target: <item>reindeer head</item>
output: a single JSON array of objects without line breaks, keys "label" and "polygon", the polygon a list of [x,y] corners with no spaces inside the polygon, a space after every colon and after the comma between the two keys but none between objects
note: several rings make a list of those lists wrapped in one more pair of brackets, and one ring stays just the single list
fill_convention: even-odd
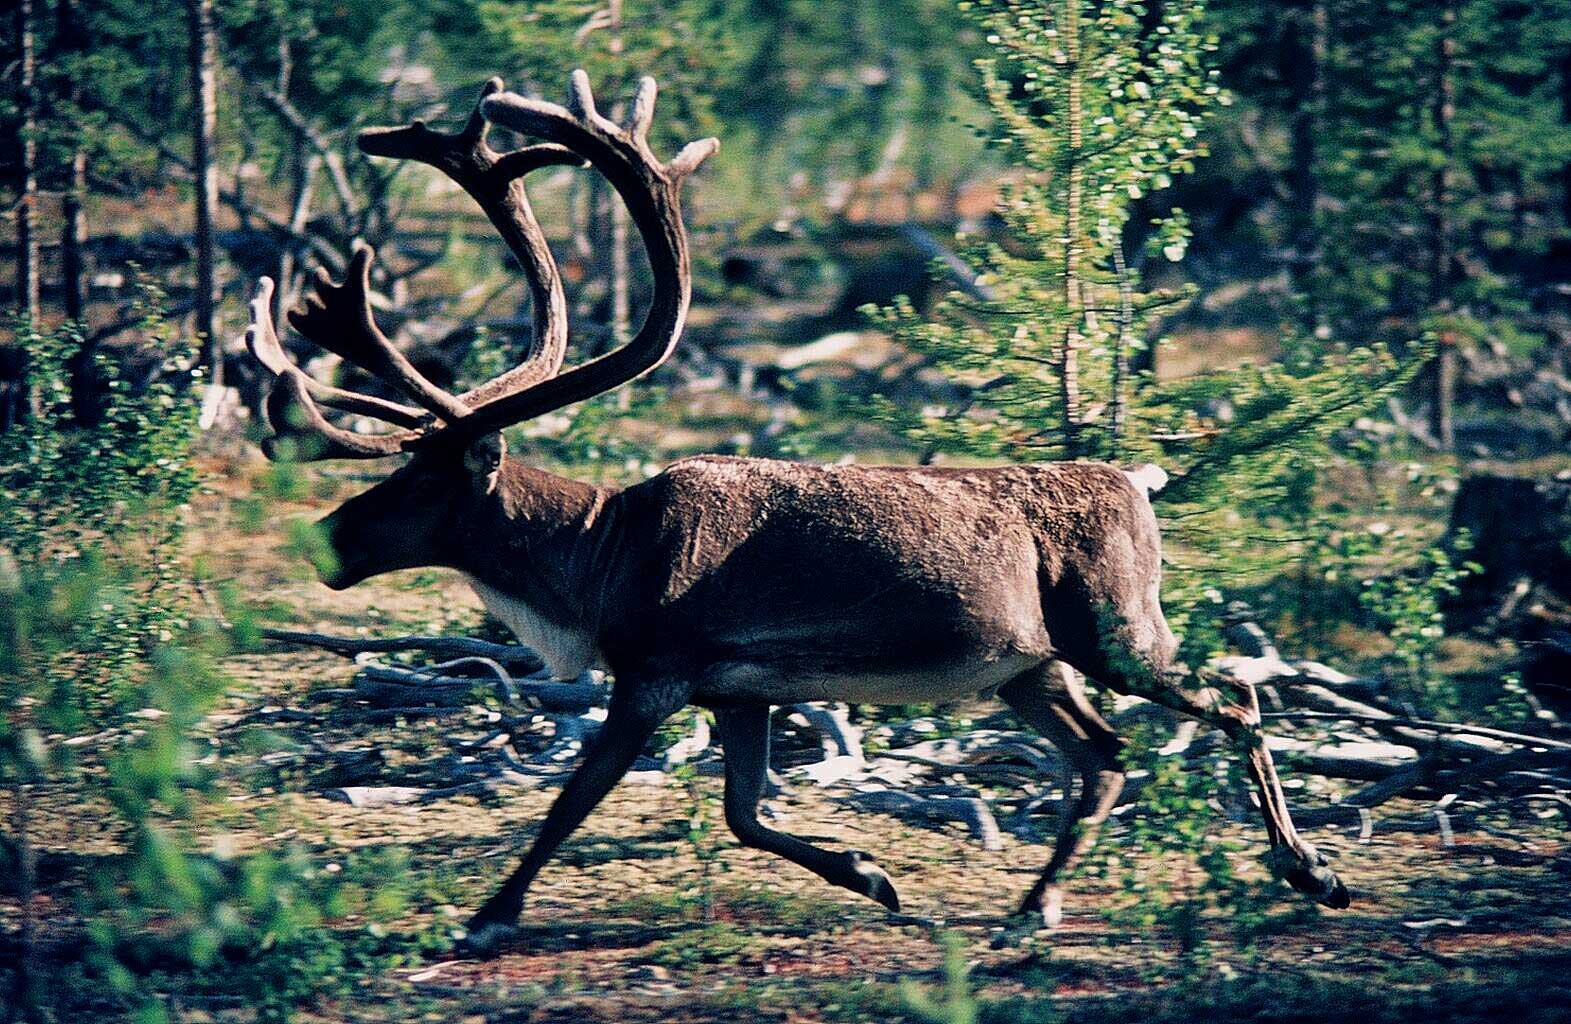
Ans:
[{"label": "reindeer head", "polygon": [[[598,114],[584,71],[573,72],[568,107],[504,92],[499,79],[489,81],[466,125],[456,133],[437,133],[418,121],[409,126],[366,130],[357,141],[367,154],[419,160],[445,172],[476,200],[518,259],[531,288],[534,312],[534,344],[519,365],[464,394],[450,395],[420,374],[377,327],[369,302],[370,247],[358,244],[343,281],[336,284],[320,269],[303,309],[291,311],[288,321],[302,336],[395,387],[413,406],[316,382],[291,361],[277,337],[272,318],[273,281],[263,277],[251,304],[247,346],[275,381],[265,408],[274,435],[263,444],[269,457],[307,460],[410,455],[407,464],[327,517],[320,523],[337,565],[322,572],[329,586],[346,587],[377,573],[422,565],[457,565],[463,524],[473,522],[476,507],[504,500],[498,492],[506,452],[498,431],[621,385],[659,365],[671,354],[683,328],[690,292],[690,269],[679,201],[682,182],[719,146],[713,138],[691,143],[669,163],[658,162],[646,143],[657,93],[653,78],[642,79],[625,128]],[[567,343],[567,313],[557,266],[523,189],[523,175],[540,167],[588,162],[620,194],[644,240],[655,284],[650,308],[639,333],[618,350],[562,372]],[[397,429],[377,434],[355,433],[328,420],[328,409],[379,419]],[[486,138],[491,122],[543,141],[500,155]]]}]

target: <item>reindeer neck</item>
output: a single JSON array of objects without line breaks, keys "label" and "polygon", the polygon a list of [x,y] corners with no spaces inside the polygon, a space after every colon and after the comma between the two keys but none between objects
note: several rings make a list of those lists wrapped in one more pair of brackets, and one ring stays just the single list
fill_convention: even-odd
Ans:
[{"label": "reindeer neck", "polygon": [[511,459],[503,459],[495,490],[486,497],[472,528],[461,569],[485,589],[526,605],[537,615],[577,629],[593,630],[600,620],[600,602],[612,527],[610,490],[538,470]]}]

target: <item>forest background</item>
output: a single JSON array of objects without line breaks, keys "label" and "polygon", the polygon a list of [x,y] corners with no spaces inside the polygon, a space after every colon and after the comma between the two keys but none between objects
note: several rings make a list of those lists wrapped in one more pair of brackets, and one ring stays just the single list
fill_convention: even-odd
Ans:
[{"label": "forest background", "polygon": [[[1307,1014],[1343,999],[1352,1015],[1403,1019],[1464,998],[1478,1013],[1561,1010],[1564,877],[1571,603],[1571,2],[1343,0],[1040,3],[396,0],[19,0],[1,25],[0,170],[8,262],[0,303],[16,315],[0,336],[0,593],[4,593],[0,979],[15,1017],[388,1016],[387,991],[440,1015],[460,1007],[490,1019],[660,1016],[674,997],[698,1020],[738,1002],[788,1020],[803,997],[830,1017],[1059,1019],[1116,990],[1172,1001],[1176,979],[1210,1012],[1251,1012],[1287,968]],[[1370,1003],[1312,964],[1319,929],[1267,878],[1226,751],[1106,698],[1139,736],[1129,758],[1151,775],[1087,876],[1081,955],[1039,945],[1001,960],[964,902],[915,922],[829,921],[800,894],[718,882],[713,778],[668,756],[703,723],[663,735],[664,804],[612,813],[610,828],[657,830],[645,845],[676,896],[631,883],[597,915],[675,921],[674,932],[541,933],[497,970],[422,977],[451,941],[452,913],[487,888],[499,808],[528,822],[540,806],[451,773],[452,740],[471,756],[498,698],[477,696],[472,723],[368,700],[328,655],[281,655],[267,627],[504,635],[435,573],[408,574],[336,604],[308,581],[309,518],[366,483],[364,473],[263,463],[259,411],[268,384],[240,341],[256,279],[274,277],[282,312],[319,267],[339,276],[357,239],[375,247],[374,304],[383,329],[439,385],[466,386],[501,371],[530,345],[528,291],[481,212],[434,171],[364,156],[358,130],[415,119],[456,128],[492,74],[516,91],[559,99],[572,68],[586,68],[604,110],[626,105],[641,74],[661,83],[655,152],[713,134],[722,146],[683,194],[695,263],[694,308],[677,355],[648,380],[515,431],[514,450],[582,479],[629,484],[692,452],[941,465],[1083,457],[1160,463],[1173,480],[1158,502],[1169,550],[1164,597],[1195,666],[1241,657],[1264,676],[1313,820],[1367,846],[1370,811],[1391,812],[1391,848],[1363,855],[1370,909],[1340,939],[1392,949],[1358,968],[1383,982]],[[574,360],[603,354],[635,330],[650,284],[613,193],[586,172],[553,168],[529,184],[567,285]],[[1059,789],[990,787],[960,771],[879,809],[890,829],[938,815],[952,863],[996,816],[1018,871],[1035,863]],[[845,721],[873,751],[1001,728],[991,709],[844,709]],[[321,810],[345,792],[398,785],[471,812],[448,833],[369,814],[356,824]],[[849,932],[880,949],[871,980],[833,965]],[[786,749],[805,766],[819,741],[781,712]],[[943,800],[978,801],[987,818],[937,810]],[[575,855],[575,872],[609,862],[592,846]],[[316,691],[352,704],[315,718]],[[791,979],[737,981],[780,964]]]}]

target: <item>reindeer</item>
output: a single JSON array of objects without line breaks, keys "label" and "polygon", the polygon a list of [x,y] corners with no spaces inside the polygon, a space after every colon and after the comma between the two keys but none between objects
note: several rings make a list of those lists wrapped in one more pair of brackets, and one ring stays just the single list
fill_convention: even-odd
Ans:
[{"label": "reindeer", "polygon": [[[450,395],[423,377],[378,329],[367,298],[372,251],[358,246],[342,284],[318,271],[312,295],[287,319],[302,336],[388,383],[414,405],[328,386],[304,374],[287,356],[272,325],[272,281],[262,278],[250,308],[249,349],[275,380],[266,404],[269,458],[320,459],[407,456],[400,468],[320,521],[332,563],[319,566],[324,584],[337,590],[390,570],[434,565],[464,572],[483,603],[564,678],[601,664],[615,677],[604,727],[548,813],[522,863],[467,925],[471,949],[492,951],[519,918],[529,885],[557,848],[623,776],[660,723],[690,703],[713,711],[725,757],[724,817],[742,844],[771,852],[898,912],[894,883],[866,852],[826,850],[760,823],[756,812],[768,771],[771,705],[824,700],[901,704],[995,695],[1059,747],[1080,782],[1078,797],[1063,815],[1051,859],[1018,908],[1025,921],[1056,924],[1061,899],[1056,881],[1093,838],[1122,790],[1121,740],[1087,699],[1079,674],[1219,726],[1242,753],[1257,789],[1276,865],[1290,885],[1334,908],[1348,905],[1348,891],[1294,827],[1263,736],[1256,695],[1247,683],[1195,684],[1175,662],[1175,642],[1159,606],[1160,536],[1146,490],[1162,473],[1081,462],[970,469],[809,465],[763,459],[701,456],[680,461],[653,478],[619,491],[556,477],[508,456],[500,430],[624,384],[662,363],[677,344],[689,303],[690,265],[679,202],[682,183],[719,145],[713,138],[692,143],[665,164],[647,146],[657,89],[652,78],[640,82],[626,127],[598,113],[584,72],[573,72],[567,107],[507,92],[491,79],[463,129],[449,134],[414,124],[364,131],[358,141],[366,154],[417,160],[443,170],[478,202],[522,266],[533,298],[533,347],[516,367],[464,394]],[[623,199],[646,247],[655,287],[645,323],[623,347],[563,372],[568,320],[558,270],[523,189],[523,175],[542,166],[588,163]],[[396,429],[367,435],[333,424],[326,409],[379,419]],[[492,122],[539,142],[500,154],[486,140]]]}]

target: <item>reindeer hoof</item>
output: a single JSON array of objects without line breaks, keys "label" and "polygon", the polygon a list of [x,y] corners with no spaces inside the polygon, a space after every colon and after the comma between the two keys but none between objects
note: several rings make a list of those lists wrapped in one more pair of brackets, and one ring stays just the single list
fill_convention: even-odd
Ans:
[{"label": "reindeer hoof", "polygon": [[517,935],[518,908],[498,909],[496,898],[492,898],[463,925],[464,937],[458,941],[455,951],[461,956],[472,956],[478,960],[490,960],[501,952],[501,947]]},{"label": "reindeer hoof", "polygon": [[518,935],[518,929],[514,925],[492,920],[484,920],[478,915],[466,925],[466,935],[456,943],[454,951],[459,957],[487,960],[495,958],[509,941]]},{"label": "reindeer hoof", "polygon": [[1041,918],[1039,913],[1032,911],[1029,915],[1015,914],[1001,927],[995,930],[989,939],[989,947],[994,950],[1017,948],[1021,946],[1041,929]]},{"label": "reindeer hoof", "polygon": [[1349,891],[1341,881],[1333,876],[1333,886],[1329,891],[1319,897],[1319,901],[1324,905],[1337,910],[1345,909],[1350,906],[1351,901]]},{"label": "reindeer hoof", "polygon": [[874,900],[892,912],[899,913],[901,908],[900,900],[889,876],[866,854],[859,851],[852,851],[847,854],[851,878],[846,886]]},{"label": "reindeer hoof", "polygon": [[1321,904],[1334,909],[1344,909],[1350,905],[1350,896],[1347,889],[1334,872],[1321,863],[1311,867],[1300,866],[1286,872],[1285,879],[1295,890],[1313,897]]},{"label": "reindeer hoof", "polygon": [[1062,891],[1055,886],[1044,893],[1034,891],[1026,896],[1019,907],[993,935],[990,941],[991,949],[1001,949],[1019,946],[1039,932],[1057,928],[1062,922]]},{"label": "reindeer hoof", "polygon": [[1011,919],[1020,926],[1028,926],[1034,930],[1043,928],[1050,929],[1056,928],[1062,923],[1063,913],[1063,891],[1055,885],[1044,891],[1033,891],[1027,894]]}]

